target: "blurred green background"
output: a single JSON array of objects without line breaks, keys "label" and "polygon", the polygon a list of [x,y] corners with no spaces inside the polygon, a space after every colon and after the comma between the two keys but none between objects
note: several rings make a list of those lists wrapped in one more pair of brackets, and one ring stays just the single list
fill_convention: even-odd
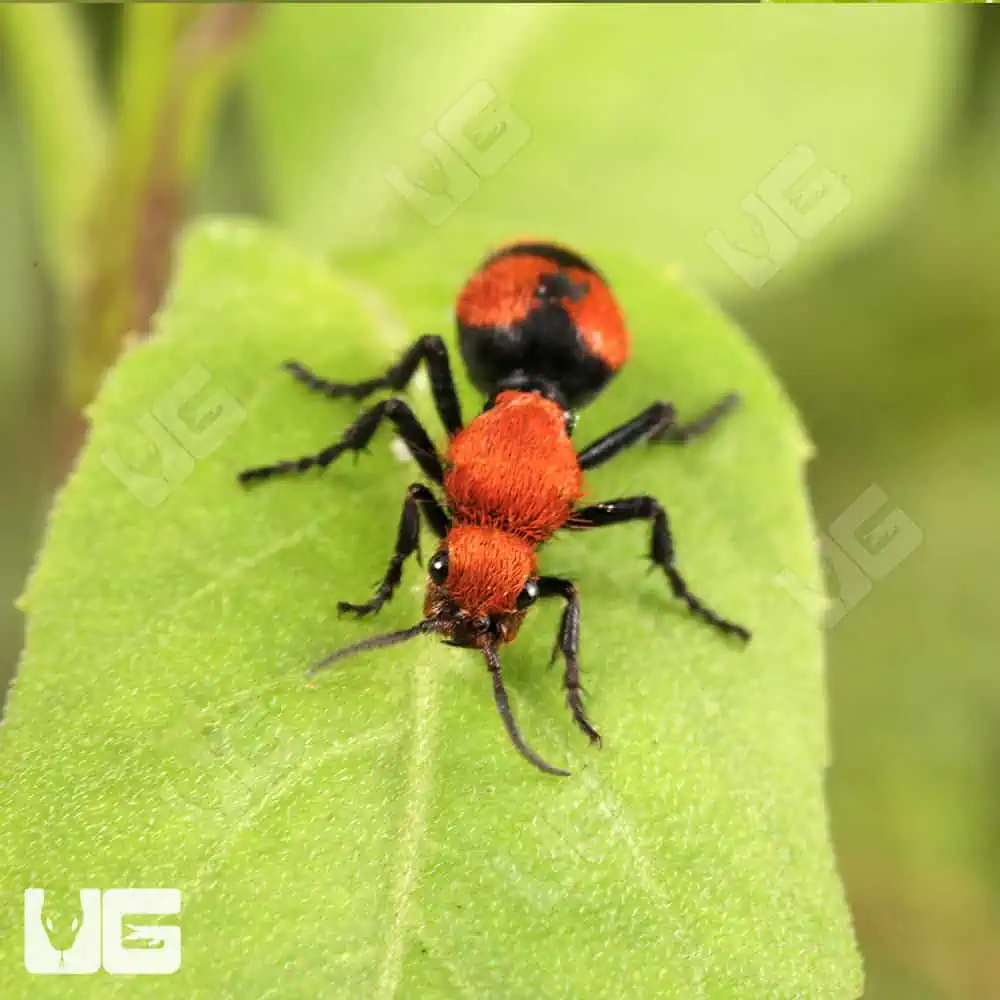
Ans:
[{"label": "blurred green background", "polygon": [[[800,407],[818,450],[808,474],[836,604],[828,634],[833,766],[827,776],[833,829],[873,1000],[985,1000],[1000,996],[1000,617],[993,606],[1000,537],[994,511],[1000,485],[1000,281],[1000,16],[988,8],[940,6],[777,6],[693,7],[451,6],[221,7],[139,4],[125,7],[0,5],[0,563],[0,688],[15,671],[22,625],[12,605],[39,544],[47,505],[82,436],[79,409],[128,332],[142,334],[166,282],[172,235],[192,213],[244,212],[270,219],[319,252],[344,252],[406,237],[427,247],[450,225],[470,230],[470,266],[490,241],[521,234],[546,235],[581,247],[615,245],[671,265],[713,293],[764,349]],[[455,120],[476,117],[465,162],[456,158]],[[882,507],[858,513],[874,486]],[[94,554],[116,543],[111,523]]]}]

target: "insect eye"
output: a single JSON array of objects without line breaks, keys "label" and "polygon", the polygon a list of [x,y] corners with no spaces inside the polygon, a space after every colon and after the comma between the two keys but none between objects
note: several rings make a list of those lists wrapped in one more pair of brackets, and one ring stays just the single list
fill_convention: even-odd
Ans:
[{"label": "insect eye", "polygon": [[446,551],[438,551],[431,559],[428,565],[429,575],[434,582],[440,585],[443,585],[448,575],[448,555]]},{"label": "insect eye", "polygon": [[524,610],[535,602],[538,597],[538,585],[536,580],[528,580],[517,599],[516,605],[519,610]]}]

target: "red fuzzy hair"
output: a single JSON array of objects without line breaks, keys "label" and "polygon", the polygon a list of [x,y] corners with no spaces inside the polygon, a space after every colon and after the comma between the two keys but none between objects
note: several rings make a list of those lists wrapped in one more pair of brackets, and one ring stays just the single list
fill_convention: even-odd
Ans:
[{"label": "red fuzzy hair", "polygon": [[477,616],[515,612],[517,599],[526,582],[537,572],[532,547],[527,541],[497,529],[457,524],[448,535],[448,576],[444,586],[462,609]]},{"label": "red fuzzy hair", "polygon": [[629,338],[625,320],[609,288],[597,274],[575,267],[562,267],[552,260],[529,254],[514,254],[500,257],[489,263],[471,278],[457,300],[456,311],[461,323],[471,327],[507,329],[523,321],[538,304],[539,281],[547,275],[564,274],[574,283],[586,288],[586,293],[576,300],[565,299],[562,304],[575,324],[582,342],[590,352],[600,358],[613,370],[621,368],[629,356]]}]

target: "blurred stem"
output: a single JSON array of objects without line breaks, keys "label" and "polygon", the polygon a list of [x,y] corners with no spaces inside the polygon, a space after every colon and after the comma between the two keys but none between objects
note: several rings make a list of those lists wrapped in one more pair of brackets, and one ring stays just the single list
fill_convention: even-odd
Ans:
[{"label": "blurred stem", "polygon": [[964,12],[966,17],[966,57],[962,64],[960,78],[956,86],[956,104],[952,125],[955,141],[941,144],[945,149],[953,149],[956,145],[962,153],[966,145],[995,144],[1000,118],[1000,30],[1000,18],[988,14],[988,7],[972,7]]},{"label": "blurred stem", "polygon": [[71,315],[86,276],[88,254],[86,226],[108,153],[109,127],[102,103],[95,70],[77,9],[69,4],[0,4],[0,40],[9,66],[33,150],[42,225],[42,239],[59,298],[59,310],[65,320]]},{"label": "blurred stem", "polygon": [[117,85],[118,104],[117,115],[117,165],[120,180],[133,189],[139,184],[149,165],[160,104],[169,79],[175,42],[179,34],[190,20],[200,14],[199,5],[137,3],[124,5],[122,9],[122,46]]},{"label": "blurred stem", "polygon": [[93,264],[72,341],[68,378],[68,395],[73,406],[83,406],[92,398],[104,370],[114,361],[127,334],[146,335],[167,284],[173,240],[184,219],[191,190],[210,151],[214,123],[245,42],[260,12],[255,4],[129,4],[124,7],[123,47],[119,73],[118,144],[96,204],[93,246]]}]

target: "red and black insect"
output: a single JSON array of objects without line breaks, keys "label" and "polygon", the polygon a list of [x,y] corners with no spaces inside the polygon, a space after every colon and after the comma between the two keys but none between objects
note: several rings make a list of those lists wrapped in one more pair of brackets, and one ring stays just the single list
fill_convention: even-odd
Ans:
[{"label": "red and black insect", "polygon": [[578,452],[571,442],[577,412],[601,391],[629,357],[627,328],[604,276],[581,256],[548,243],[522,243],[507,246],[487,258],[459,295],[456,312],[461,353],[473,384],[488,397],[484,410],[464,427],[445,343],[440,336],[422,335],[382,377],[355,383],[331,382],[291,360],[284,367],[302,384],[329,397],[363,399],[380,390],[404,391],[422,360],[427,365],[435,406],[449,437],[444,458],[405,401],[390,396],[363,412],[336,442],[317,454],[241,472],[242,484],[328,466],[347,451],[363,451],[384,419],[392,423],[426,477],[443,493],[442,499],[420,482],[408,487],[393,555],[373,598],[362,604],[338,603],[338,611],[363,616],[378,612],[398,588],[406,559],[418,549],[421,514],[442,542],[430,561],[423,620],[410,628],[369,638],[338,650],[314,667],[313,671],[361,650],[396,644],[423,634],[440,634],[449,645],[482,649],[491,677],[496,706],[518,752],[542,770],[560,776],[568,773],[545,762],[524,742],[512,714],[502,680],[498,648],[515,637],[529,607],[537,601],[557,597],[565,603],[555,653],[563,655],[566,700],[578,727],[597,745],[601,739],[585,713],[579,686],[580,599],[571,580],[538,574],[537,550],[560,529],[585,530],[642,519],[651,525],[651,561],[663,570],[674,593],[693,613],[722,632],[749,640],[748,630],[719,616],[691,592],[675,564],[674,546],[665,509],[653,496],[635,496],[581,506],[583,475],[640,441],[683,443],[705,432],[738,403],[735,394],[727,395],[692,423],[677,424],[673,405],[659,401]]}]

